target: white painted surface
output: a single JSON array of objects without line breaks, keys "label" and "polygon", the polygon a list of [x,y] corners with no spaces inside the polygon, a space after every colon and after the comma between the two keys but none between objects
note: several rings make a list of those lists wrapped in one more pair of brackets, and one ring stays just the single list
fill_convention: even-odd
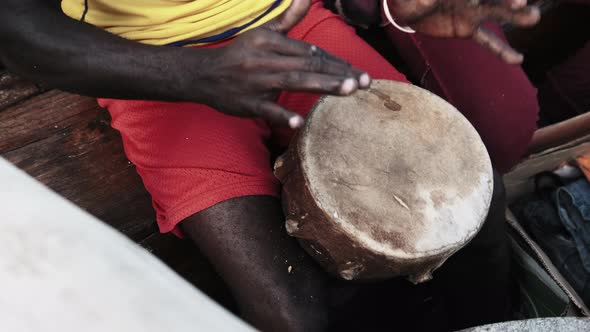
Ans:
[{"label": "white painted surface", "polygon": [[0,331],[29,332],[51,331],[68,332],[91,331],[159,332],[166,331],[254,331],[250,327],[215,303],[147,252],[114,230],[49,190],[5,161],[0,158],[0,209],[2,218],[0,225]]}]

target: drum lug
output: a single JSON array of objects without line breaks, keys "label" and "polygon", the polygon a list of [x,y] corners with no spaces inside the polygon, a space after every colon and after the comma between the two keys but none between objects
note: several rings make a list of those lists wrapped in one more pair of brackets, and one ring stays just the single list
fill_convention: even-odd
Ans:
[{"label": "drum lug", "polygon": [[292,169],[291,164],[293,164],[289,162],[289,158],[288,153],[284,153],[276,159],[274,166],[274,174],[277,179],[282,183],[284,183],[289,174],[291,173]]},{"label": "drum lug", "polygon": [[364,266],[361,264],[350,261],[348,261],[341,269],[339,272],[340,277],[348,281],[356,279],[357,275],[358,275],[364,270]]},{"label": "drum lug", "polygon": [[299,221],[291,219],[288,219],[285,224],[286,229],[288,234],[292,236],[296,236],[300,229],[300,225]]},{"label": "drum lug", "polygon": [[429,281],[433,279],[432,273],[433,272],[429,270],[424,273],[421,274],[411,275],[407,277],[407,280],[416,285],[419,284]]}]

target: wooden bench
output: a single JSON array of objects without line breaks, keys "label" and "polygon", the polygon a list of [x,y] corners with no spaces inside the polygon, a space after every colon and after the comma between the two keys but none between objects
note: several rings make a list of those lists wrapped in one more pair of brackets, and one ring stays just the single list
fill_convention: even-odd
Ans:
[{"label": "wooden bench", "polygon": [[[126,158],[123,151],[119,134],[110,127],[108,113],[97,105],[94,99],[53,90],[49,91],[4,72],[0,63],[0,155],[28,173],[47,186],[124,234],[157,256],[182,276],[216,300],[230,309],[236,309],[230,294],[212,267],[194,246],[171,235],[158,234],[149,194],[144,189],[134,167]],[[572,5],[545,17],[539,26],[533,29],[517,29],[509,31],[508,36],[513,45],[526,53],[528,61],[525,66],[534,80],[542,76],[549,65],[553,64],[585,38],[582,29],[572,29],[578,24],[587,20],[588,11]],[[360,31],[362,36],[381,52],[387,59],[403,70],[404,66],[383,31]],[[554,130],[538,132],[531,147],[532,153],[554,141]],[[585,121],[582,129],[579,121],[566,126],[576,132],[579,128],[585,131],[589,122]],[[557,25],[568,33],[567,44],[560,33],[550,33]],[[555,52],[557,41],[561,41],[559,51]],[[546,42],[548,33],[552,42]]]},{"label": "wooden bench", "polygon": [[180,240],[169,234],[165,235],[159,233],[155,221],[155,213],[151,205],[150,195],[146,192],[134,167],[127,159],[124,154],[119,133],[110,127],[108,113],[99,107],[94,99],[54,90],[49,91],[4,72],[0,72],[0,155],[28,173],[53,190],[124,234],[158,257],[183,277],[207,294],[230,309],[234,309],[233,301],[225,285],[196,247],[187,241]]}]

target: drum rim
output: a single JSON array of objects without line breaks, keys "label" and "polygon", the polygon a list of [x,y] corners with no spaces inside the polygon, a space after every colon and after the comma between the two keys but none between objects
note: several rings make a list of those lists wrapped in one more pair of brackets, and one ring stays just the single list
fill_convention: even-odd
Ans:
[{"label": "drum rim", "polygon": [[[483,227],[492,200],[494,183],[493,170],[489,154],[478,133],[468,120],[452,105],[437,95],[416,85],[402,82],[387,80],[374,80],[372,84],[386,84],[410,86],[446,103],[453,109],[460,114],[465,124],[473,130],[479,138],[479,142],[486,153],[484,162],[487,167],[486,173],[488,174],[489,184],[486,189],[488,194],[485,204],[486,208],[477,219],[483,220],[463,238],[455,242],[441,246],[435,249],[423,251],[409,252],[397,248],[393,248],[379,244],[374,238],[369,237],[370,241],[357,236],[355,237],[374,253],[394,258],[399,261],[406,261],[411,262],[434,256],[444,256],[448,257],[461,249],[468,244]],[[311,128],[312,120],[317,112],[318,108],[328,99],[333,98],[343,98],[325,95],[324,94],[316,103],[308,114],[308,120],[298,136],[298,145],[300,148],[302,175],[311,195],[319,208],[328,220],[340,230],[344,234],[348,237],[354,236],[354,232],[343,225],[343,223],[336,221],[334,217],[328,213],[321,200],[316,193],[316,189],[308,177],[308,155],[306,152],[307,138]],[[356,232],[356,227],[353,227]]]}]

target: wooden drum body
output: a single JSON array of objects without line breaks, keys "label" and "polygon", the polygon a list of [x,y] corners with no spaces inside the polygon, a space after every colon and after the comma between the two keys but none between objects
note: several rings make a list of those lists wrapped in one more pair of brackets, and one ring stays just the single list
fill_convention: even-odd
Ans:
[{"label": "wooden drum body", "polygon": [[467,244],[480,229],[487,215],[493,192],[493,174],[490,159],[479,136],[467,120],[450,104],[426,90],[404,83],[376,80],[370,90],[358,92],[352,97],[323,97],[311,112],[305,126],[292,142],[288,152],[275,162],[275,174],[283,184],[283,205],[288,233],[297,238],[305,249],[327,270],[345,279],[382,279],[397,276],[406,276],[415,284],[430,279],[432,272],[454,253]]}]

